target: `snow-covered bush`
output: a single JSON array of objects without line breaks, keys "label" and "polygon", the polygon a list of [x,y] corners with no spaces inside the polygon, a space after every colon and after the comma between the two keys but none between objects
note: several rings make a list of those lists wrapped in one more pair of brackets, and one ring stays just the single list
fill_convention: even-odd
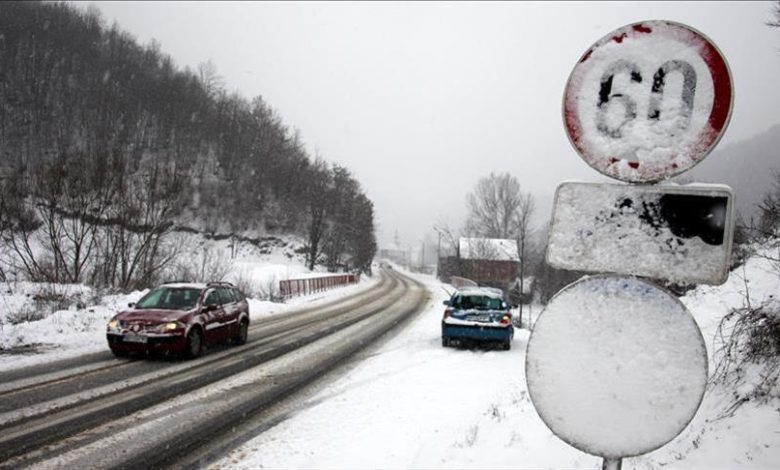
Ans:
[{"label": "snow-covered bush", "polygon": [[5,322],[12,325],[40,320],[47,316],[47,312],[40,310],[29,304],[24,304],[20,309],[6,313]]},{"label": "snow-covered bush", "polygon": [[225,280],[231,272],[233,268],[233,264],[230,258],[221,250],[212,249],[212,247],[205,246],[200,250],[194,250],[188,253],[183,253],[179,258],[171,267],[166,274],[169,279],[192,282],[212,282]]},{"label": "snow-covered bush", "polygon": [[780,398],[780,300],[772,298],[757,305],[752,304],[747,294],[744,306],[732,309],[719,323],[717,337],[719,346],[716,352],[718,361],[712,379],[713,384],[720,381],[735,386],[735,399],[738,401],[754,399]]},{"label": "snow-covered bush", "polygon": [[14,325],[27,322],[42,320],[57,311],[74,308],[79,309],[84,307],[86,303],[94,300],[96,294],[87,287],[80,285],[70,285],[46,283],[35,283],[24,282],[13,284],[4,284],[3,292],[0,296],[0,305],[4,311],[0,313],[0,320],[7,324]]},{"label": "snow-covered bush", "polygon": [[[736,407],[745,401],[756,399],[780,398],[780,300],[774,293],[759,299],[751,298],[750,279],[744,277],[743,306],[731,309],[720,321],[717,332],[716,367],[711,379],[712,383],[723,382],[734,388]],[[735,231],[732,258],[732,268],[746,263],[751,257],[762,263],[761,273],[776,284],[780,284],[780,172],[776,170],[774,186],[764,197],[762,203],[758,205],[759,215],[758,222],[739,222]]]},{"label": "snow-covered bush", "polygon": [[263,300],[274,302],[283,302],[283,298],[279,289],[279,282],[276,276],[271,276],[273,277],[266,278],[254,293],[256,298]]},{"label": "snow-covered bush", "polygon": [[236,287],[244,293],[244,295],[251,298],[258,297],[256,285],[249,272],[245,270],[242,270],[232,276],[231,281]]},{"label": "snow-covered bush", "polygon": [[[780,299],[771,288],[768,295],[761,289],[763,297],[751,292],[751,283],[756,281],[746,273],[755,270],[751,269],[743,272],[744,289],[740,290],[743,305],[731,308],[718,324],[715,347],[715,369],[711,378],[711,383],[723,383],[734,390],[735,405],[754,399],[763,400],[780,397]],[[780,256],[777,256],[780,240],[772,238],[768,240],[764,238],[761,242],[740,244],[744,252],[751,254],[748,263],[760,264],[760,274],[770,286],[780,284]]]}]

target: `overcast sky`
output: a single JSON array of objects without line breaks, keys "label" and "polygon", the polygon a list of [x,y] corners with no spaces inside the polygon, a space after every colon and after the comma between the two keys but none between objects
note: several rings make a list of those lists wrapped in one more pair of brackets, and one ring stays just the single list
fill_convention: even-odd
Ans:
[{"label": "overcast sky", "polygon": [[458,227],[463,221],[466,195],[480,178],[492,172],[510,172],[537,198],[537,223],[548,221],[554,189],[561,180],[607,181],[581,160],[566,139],[561,116],[561,100],[567,78],[578,59],[598,38],[623,25],[647,19],[675,20],[692,26],[712,38],[729,62],[735,86],[734,112],[721,146],[759,134],[780,121],[780,32],[765,25],[772,17],[772,2],[434,3],[103,2],[95,2],[109,24],[114,21],[144,44],[154,38],[181,68],[212,60],[228,88],[248,98],[261,95],[278,111],[288,125],[298,129],[311,152],[350,168],[374,203],[380,246],[392,241],[396,229],[404,246],[418,245],[438,220]]}]

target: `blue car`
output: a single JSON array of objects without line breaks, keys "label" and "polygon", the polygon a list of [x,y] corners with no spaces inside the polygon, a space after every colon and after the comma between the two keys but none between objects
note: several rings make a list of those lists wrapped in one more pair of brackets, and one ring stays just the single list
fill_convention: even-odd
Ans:
[{"label": "blue car", "polygon": [[466,288],[454,293],[449,300],[443,301],[446,307],[442,320],[442,345],[447,348],[454,342],[460,343],[469,341],[488,342],[499,342],[505,350],[510,350],[514,332],[511,311],[501,292],[495,289],[479,288]]}]

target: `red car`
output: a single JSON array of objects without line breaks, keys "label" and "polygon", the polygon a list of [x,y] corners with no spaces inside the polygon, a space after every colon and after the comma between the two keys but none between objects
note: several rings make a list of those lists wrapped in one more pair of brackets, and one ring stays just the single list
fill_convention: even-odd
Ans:
[{"label": "red car", "polygon": [[205,284],[183,283],[165,284],[150,291],[128,310],[121,311],[110,320],[107,326],[107,338],[110,349],[118,358],[133,353],[147,353],[158,352],[184,355],[191,358],[199,356],[206,345],[229,341],[243,345],[247,339],[249,323],[249,310],[247,301],[242,292],[230,283],[220,282]]}]

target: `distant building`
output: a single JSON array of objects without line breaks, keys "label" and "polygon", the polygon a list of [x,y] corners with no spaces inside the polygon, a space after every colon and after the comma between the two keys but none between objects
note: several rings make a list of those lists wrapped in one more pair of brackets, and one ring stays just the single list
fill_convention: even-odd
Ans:
[{"label": "distant building", "polygon": [[507,239],[459,238],[458,255],[439,258],[439,278],[447,283],[452,275],[470,279],[482,286],[489,286],[496,287],[509,291],[515,284],[518,277],[519,267],[517,244],[515,240]]}]

